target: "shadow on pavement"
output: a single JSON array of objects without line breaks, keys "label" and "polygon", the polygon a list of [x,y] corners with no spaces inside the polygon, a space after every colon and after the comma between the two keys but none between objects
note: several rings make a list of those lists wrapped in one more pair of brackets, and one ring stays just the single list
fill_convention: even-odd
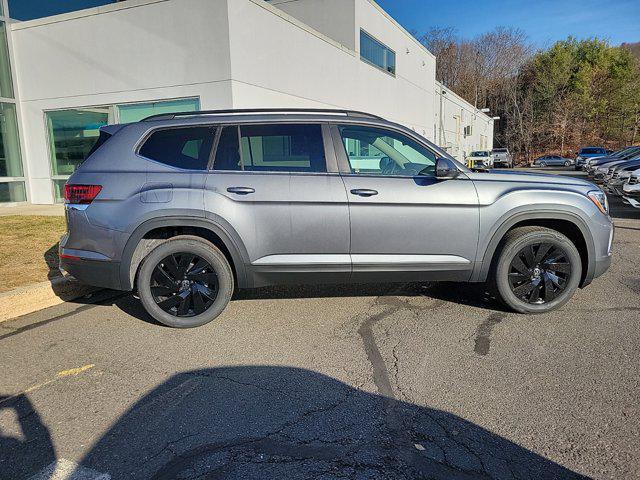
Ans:
[{"label": "shadow on pavement", "polygon": [[[314,298],[371,297],[411,297],[422,296],[438,300],[461,304],[491,311],[508,312],[506,308],[489,293],[485,284],[478,283],[426,282],[427,283],[361,284],[326,285],[290,286],[267,287],[256,289],[244,289],[235,292],[232,301],[279,299]],[[129,315],[149,323],[158,324],[145,310],[140,301],[132,295],[124,294],[114,298],[112,303]]]},{"label": "shadow on pavement", "polygon": [[39,414],[26,395],[20,394],[12,397],[0,395],[0,425],[5,426],[9,425],[15,427],[8,431],[4,431],[0,426],[0,479],[21,479],[52,463],[56,457],[49,429],[45,426]]},{"label": "shadow on pavement", "polygon": [[271,366],[241,366],[190,371],[176,375],[141,399],[102,437],[81,462],[83,467],[110,474],[112,478],[147,478],[164,479],[187,478],[227,479],[368,478],[383,479],[408,478],[470,479],[483,478],[531,478],[540,479],[583,478],[574,472],[463,419],[443,411],[419,406],[359,390],[324,375],[301,369]]}]

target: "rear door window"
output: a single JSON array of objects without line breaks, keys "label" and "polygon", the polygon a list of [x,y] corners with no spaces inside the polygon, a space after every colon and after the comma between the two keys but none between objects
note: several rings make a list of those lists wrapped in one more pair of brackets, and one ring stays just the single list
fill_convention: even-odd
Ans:
[{"label": "rear door window", "polygon": [[265,125],[246,125],[225,127],[222,132],[216,153],[213,170],[255,171],[274,172],[326,172],[326,163],[321,126],[314,124],[267,124]]},{"label": "rear door window", "polygon": [[209,161],[215,130],[211,127],[206,126],[202,127],[171,128],[156,131],[152,133],[139,150],[140,155],[163,164],[183,169],[194,170],[206,170]]}]

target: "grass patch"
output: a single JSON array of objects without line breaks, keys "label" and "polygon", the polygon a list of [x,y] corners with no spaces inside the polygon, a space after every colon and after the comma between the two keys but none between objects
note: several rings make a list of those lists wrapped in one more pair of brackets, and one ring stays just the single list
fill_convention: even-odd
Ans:
[{"label": "grass patch", "polygon": [[2,216],[0,220],[0,276],[3,280],[0,284],[0,292],[8,291],[17,287],[44,281],[54,276],[60,275],[58,268],[58,243],[60,238],[66,230],[64,217],[54,216]]}]

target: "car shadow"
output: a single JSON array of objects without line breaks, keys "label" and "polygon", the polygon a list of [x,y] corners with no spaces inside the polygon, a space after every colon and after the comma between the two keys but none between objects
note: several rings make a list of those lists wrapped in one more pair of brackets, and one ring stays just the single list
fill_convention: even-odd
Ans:
[{"label": "car shadow", "polygon": [[59,242],[47,249],[43,256],[48,269],[47,278],[55,295],[63,301],[84,304],[92,302],[92,294],[100,289],[83,284],[75,280],[68,280],[63,277],[59,267]]},{"label": "car shadow", "polygon": [[[236,302],[255,300],[267,300],[313,298],[379,297],[415,297],[420,296],[442,301],[460,304],[494,312],[511,312],[489,293],[485,284],[479,283],[429,282],[424,283],[416,282],[410,283],[349,284],[339,285],[319,285],[279,286],[237,290],[234,294],[231,301]],[[113,304],[129,315],[152,324],[159,325],[146,311],[135,294],[117,294],[112,292],[112,298],[101,300],[96,296],[96,303],[105,304]]]},{"label": "car shadow", "polygon": [[458,479],[497,478],[573,479],[585,477],[490,431],[446,411],[421,406],[357,389],[335,379],[304,369],[274,366],[237,366],[189,371],[175,375],[140,399],[96,442],[80,463],[82,467],[105,473],[114,478],[168,479],[183,478],[231,479],[366,478],[372,479],[421,478]]}]

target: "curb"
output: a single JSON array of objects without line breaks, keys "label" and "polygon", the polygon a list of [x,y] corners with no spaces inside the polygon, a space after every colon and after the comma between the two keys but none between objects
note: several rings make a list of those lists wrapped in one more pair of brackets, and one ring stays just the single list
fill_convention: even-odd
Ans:
[{"label": "curb", "polygon": [[47,281],[38,283],[17,288],[0,294],[0,323],[9,320],[75,299],[96,291],[101,289],[94,287],[81,284],[76,279],[61,277],[55,277]]}]

